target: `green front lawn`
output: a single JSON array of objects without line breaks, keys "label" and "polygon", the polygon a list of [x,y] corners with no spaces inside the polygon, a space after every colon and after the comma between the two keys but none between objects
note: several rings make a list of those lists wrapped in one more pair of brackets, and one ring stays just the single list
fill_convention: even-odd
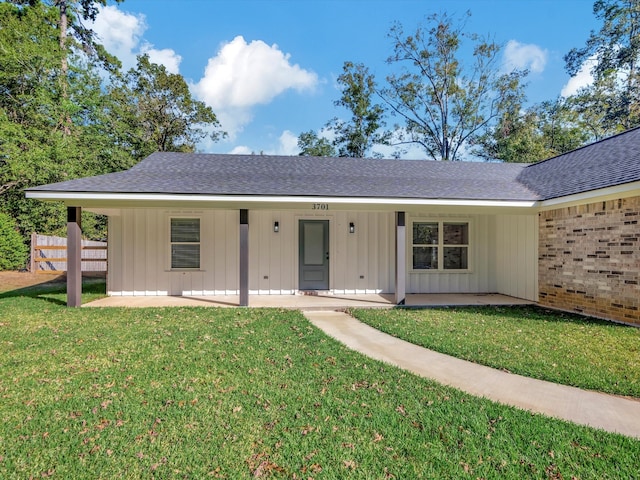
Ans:
[{"label": "green front lawn", "polygon": [[640,328],[626,326],[528,306],[524,307],[478,307],[423,309],[397,309],[390,311],[356,309],[351,313],[363,322],[392,335],[439,352],[534,378],[615,394],[640,397]]},{"label": "green front lawn", "polygon": [[640,441],[562,422],[478,399],[369,359],[342,346],[309,324],[300,313],[273,309],[168,308],[162,309],[66,309],[63,293],[30,294],[34,296],[0,295],[0,478],[360,478],[373,479],[398,478],[634,478],[638,471]]}]

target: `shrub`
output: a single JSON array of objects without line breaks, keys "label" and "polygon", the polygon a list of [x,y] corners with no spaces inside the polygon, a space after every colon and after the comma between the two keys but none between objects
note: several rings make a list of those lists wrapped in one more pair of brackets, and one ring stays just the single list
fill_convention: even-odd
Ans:
[{"label": "shrub", "polygon": [[28,253],[28,251],[18,230],[16,223],[13,218],[4,213],[0,213],[0,270],[17,270],[25,267]]}]

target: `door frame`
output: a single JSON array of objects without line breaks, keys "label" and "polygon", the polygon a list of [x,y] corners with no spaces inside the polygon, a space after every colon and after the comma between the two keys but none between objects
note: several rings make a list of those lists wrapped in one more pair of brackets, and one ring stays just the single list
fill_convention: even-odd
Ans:
[{"label": "door frame", "polygon": [[[296,269],[297,287],[298,291],[311,291],[315,290],[322,291],[330,291],[332,282],[331,279],[332,273],[331,263],[333,246],[331,230],[332,219],[327,217],[313,217],[301,216],[296,218],[297,227],[296,232],[297,253],[296,258]],[[325,282],[326,288],[301,288],[302,280],[301,282],[302,266],[301,259],[303,248],[301,230],[304,222],[323,222],[325,231],[324,234],[326,237],[326,245],[325,245],[328,255],[326,259],[326,280]]]}]

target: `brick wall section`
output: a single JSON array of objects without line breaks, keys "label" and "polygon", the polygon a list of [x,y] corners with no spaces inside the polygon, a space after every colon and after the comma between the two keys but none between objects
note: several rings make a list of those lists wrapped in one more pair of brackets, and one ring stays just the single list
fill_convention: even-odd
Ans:
[{"label": "brick wall section", "polygon": [[595,203],[543,212],[539,215],[539,303],[546,306],[640,326],[640,196],[629,198]]}]

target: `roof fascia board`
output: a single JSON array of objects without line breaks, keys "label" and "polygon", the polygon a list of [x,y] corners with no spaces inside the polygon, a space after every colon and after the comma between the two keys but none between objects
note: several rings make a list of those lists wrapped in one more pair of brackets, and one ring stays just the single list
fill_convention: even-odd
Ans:
[{"label": "roof fascia board", "polygon": [[235,195],[194,195],[150,194],[66,192],[32,190],[25,193],[28,198],[50,201],[62,201],[70,205],[75,204],[103,202],[107,204],[112,202],[175,203],[183,204],[194,203],[204,203],[271,204],[294,204],[298,205],[319,204],[334,204],[372,206],[378,205],[391,206],[454,206],[487,207],[530,208],[538,206],[538,201],[471,200],[461,199],[431,199],[397,198],[347,197],[286,196],[257,196]]},{"label": "roof fascia board", "polygon": [[640,195],[640,182],[629,183],[572,195],[541,201],[539,204],[540,210],[545,211],[565,207],[569,207],[587,203],[592,203],[598,201],[604,201],[636,196]]}]

